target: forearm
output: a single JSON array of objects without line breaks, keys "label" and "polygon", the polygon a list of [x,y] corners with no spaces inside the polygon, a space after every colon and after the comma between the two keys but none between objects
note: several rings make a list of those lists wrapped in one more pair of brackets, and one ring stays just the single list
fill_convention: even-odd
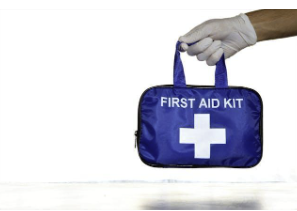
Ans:
[{"label": "forearm", "polygon": [[297,10],[257,10],[259,11],[254,11],[246,14],[249,18],[256,32],[257,36],[257,41],[269,40],[272,39],[283,38],[297,35]]}]

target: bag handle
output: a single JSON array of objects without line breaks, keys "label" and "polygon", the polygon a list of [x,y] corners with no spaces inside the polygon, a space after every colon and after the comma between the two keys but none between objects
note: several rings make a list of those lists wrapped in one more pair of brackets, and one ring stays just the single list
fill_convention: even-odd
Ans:
[{"label": "bag handle", "polygon": [[[179,52],[181,42],[179,40],[176,45],[176,48],[174,60],[174,86],[177,87],[186,87],[186,83],[184,70],[180,55],[180,50]],[[218,61],[216,65],[215,78],[215,87],[218,88],[226,88],[228,87],[227,70],[226,68],[224,54],[223,54],[219,61]],[[188,46],[190,46],[198,42],[196,42],[188,44]]]}]

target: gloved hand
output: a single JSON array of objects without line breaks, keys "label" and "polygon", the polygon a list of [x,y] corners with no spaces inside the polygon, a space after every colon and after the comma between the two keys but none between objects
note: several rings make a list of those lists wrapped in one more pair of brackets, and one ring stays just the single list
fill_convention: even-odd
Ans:
[{"label": "gloved hand", "polygon": [[[218,62],[224,52],[225,58],[230,57],[241,50],[247,47],[255,44],[257,40],[257,36],[255,31],[248,17],[244,14],[239,15],[231,18],[221,19],[215,19],[207,21],[197,26],[183,36],[178,39],[182,42],[181,47],[181,51],[186,51],[191,56],[196,55],[199,61],[206,61],[209,66],[213,66]],[[198,41],[200,42],[190,46],[186,44],[192,43]]]}]

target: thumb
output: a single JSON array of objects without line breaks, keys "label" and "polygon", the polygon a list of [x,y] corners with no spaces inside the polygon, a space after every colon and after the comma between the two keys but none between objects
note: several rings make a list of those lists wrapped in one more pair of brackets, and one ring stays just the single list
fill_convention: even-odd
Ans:
[{"label": "thumb", "polygon": [[205,30],[203,26],[203,24],[197,26],[187,33],[179,38],[179,41],[185,43],[189,43],[187,44],[195,42],[207,37],[208,35]]}]

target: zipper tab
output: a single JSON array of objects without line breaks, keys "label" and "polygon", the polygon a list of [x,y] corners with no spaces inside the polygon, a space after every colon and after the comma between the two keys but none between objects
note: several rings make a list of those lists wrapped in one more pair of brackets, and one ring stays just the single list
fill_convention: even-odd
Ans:
[{"label": "zipper tab", "polygon": [[135,149],[137,146],[137,141],[138,135],[138,131],[135,131],[134,136],[135,134]]}]

